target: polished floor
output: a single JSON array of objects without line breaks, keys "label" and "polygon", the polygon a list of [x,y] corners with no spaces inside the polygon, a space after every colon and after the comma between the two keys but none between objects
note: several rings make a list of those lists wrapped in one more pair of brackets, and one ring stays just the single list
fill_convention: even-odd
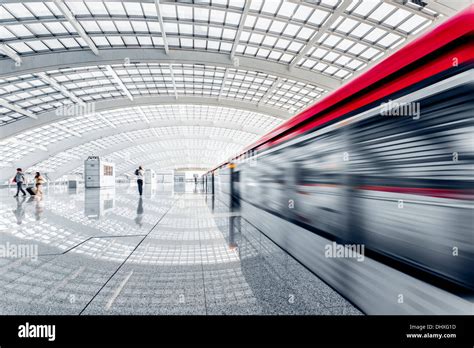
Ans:
[{"label": "polished floor", "polygon": [[43,198],[26,197],[14,198],[12,189],[0,189],[0,314],[79,314],[228,315],[274,315],[297,314],[328,315],[357,315],[361,313],[340,295],[292,258],[236,212],[227,211],[225,206],[215,201],[213,207],[209,203],[211,197],[199,192],[192,183],[186,186],[164,185],[145,187],[143,199],[139,198],[134,186],[119,186],[111,190],[70,190],[63,186],[46,187]]}]

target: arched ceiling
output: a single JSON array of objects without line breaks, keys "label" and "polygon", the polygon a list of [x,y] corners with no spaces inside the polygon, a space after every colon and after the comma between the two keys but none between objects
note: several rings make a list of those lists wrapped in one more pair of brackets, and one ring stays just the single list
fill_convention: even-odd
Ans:
[{"label": "arched ceiling", "polygon": [[427,6],[418,6],[415,1],[307,0],[255,0],[169,1],[158,0],[100,1],[19,1],[4,0],[0,5],[0,181],[8,178],[15,166],[47,172],[52,178],[81,170],[82,162],[88,155],[99,154],[117,162],[119,174],[129,172],[137,163],[162,168],[207,168],[220,162],[297,112],[302,110],[422,32],[463,7],[462,0],[455,9],[448,1],[429,1]]}]

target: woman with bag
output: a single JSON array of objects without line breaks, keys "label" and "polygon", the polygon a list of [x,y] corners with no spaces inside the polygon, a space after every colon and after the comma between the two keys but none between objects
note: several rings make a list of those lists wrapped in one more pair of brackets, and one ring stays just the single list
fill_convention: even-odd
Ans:
[{"label": "woman with bag", "polygon": [[35,194],[37,195],[41,195],[43,194],[42,189],[42,185],[45,181],[44,179],[39,172],[36,172],[36,174],[34,178],[36,190]]}]

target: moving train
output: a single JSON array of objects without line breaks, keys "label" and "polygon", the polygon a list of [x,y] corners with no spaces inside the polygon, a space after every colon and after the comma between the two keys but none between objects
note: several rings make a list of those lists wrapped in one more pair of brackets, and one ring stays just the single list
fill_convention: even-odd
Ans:
[{"label": "moving train", "polygon": [[[208,192],[242,210],[242,217],[250,222],[365,312],[377,314],[472,314],[474,281],[474,67],[474,5],[394,53],[369,70],[267,134],[233,158],[210,171],[203,178]],[[325,252],[332,243],[346,246],[363,245],[366,261],[343,258],[330,258]]]}]

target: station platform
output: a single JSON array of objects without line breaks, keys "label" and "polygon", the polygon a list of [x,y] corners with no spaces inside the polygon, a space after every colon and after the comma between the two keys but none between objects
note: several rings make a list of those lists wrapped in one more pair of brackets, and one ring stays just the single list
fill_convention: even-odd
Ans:
[{"label": "station platform", "polygon": [[149,315],[362,315],[360,311],[339,294],[272,241],[236,211],[226,211],[226,207],[217,202],[213,210],[208,203],[209,195],[202,193],[192,184],[185,184],[178,190],[172,185],[159,185],[154,188],[145,188],[144,196],[140,199],[135,186],[118,186],[113,190],[77,189],[72,191],[64,186],[53,186],[46,188],[44,197],[13,198],[13,189],[0,189],[0,242],[5,257],[0,257],[0,314],[7,315],[67,314],[72,315],[120,314]]}]

